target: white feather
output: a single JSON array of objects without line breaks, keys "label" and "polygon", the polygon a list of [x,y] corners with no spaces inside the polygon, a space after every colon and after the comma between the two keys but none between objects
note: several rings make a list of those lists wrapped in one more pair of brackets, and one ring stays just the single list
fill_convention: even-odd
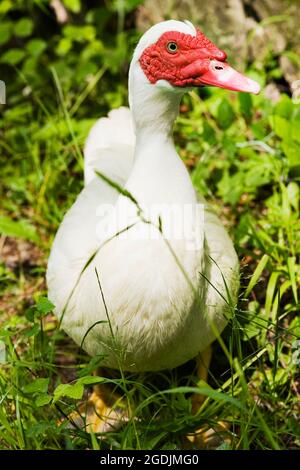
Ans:
[{"label": "white feather", "polygon": [[[195,33],[190,23],[167,21],[154,26],[142,37],[135,51],[129,74],[130,111],[125,107],[110,112],[108,118],[100,119],[91,130],[85,149],[85,187],[63,220],[52,247],[47,274],[49,297],[56,306],[56,313],[62,320],[62,326],[79,345],[90,328],[83,346],[90,355],[105,354],[104,364],[111,367],[119,367],[121,360],[123,369],[142,371],[175,367],[193,357],[214,339],[215,333],[212,323],[221,332],[227,321],[227,287],[234,300],[236,295],[238,267],[237,258],[231,241],[219,220],[202,199],[205,209],[205,222],[197,216],[187,219],[186,236],[179,239],[172,234],[172,227],[180,228],[177,216],[166,217],[167,210],[173,204],[180,208],[188,207],[196,208],[197,198],[188,173],[175,149],[172,138],[172,126],[178,112],[179,103],[184,90],[178,90],[164,81],[151,85],[144,75],[137,60],[143,49],[156,40],[163,32],[174,29],[191,34]],[[135,203],[95,175],[95,169],[105,174],[127,190],[144,209],[162,204],[161,214],[163,232],[170,234],[164,239],[158,229],[140,220]],[[114,236],[113,212],[102,213],[107,206],[124,216],[122,228],[127,227],[138,221],[131,229],[124,232],[126,238]],[[98,274],[108,310],[104,306],[95,270]],[[198,242],[193,249],[188,248],[188,238]],[[136,140],[132,126],[136,129]],[[158,219],[152,218],[153,225]],[[149,230],[153,236],[149,240]]]},{"label": "white feather", "polygon": [[106,174],[123,185],[128,178],[133,162],[133,157],[135,138],[130,110],[124,106],[109,112],[108,117],[99,119],[94,125],[91,130],[86,141],[84,153],[85,161],[84,177],[86,186],[95,176],[95,170],[102,172]]}]

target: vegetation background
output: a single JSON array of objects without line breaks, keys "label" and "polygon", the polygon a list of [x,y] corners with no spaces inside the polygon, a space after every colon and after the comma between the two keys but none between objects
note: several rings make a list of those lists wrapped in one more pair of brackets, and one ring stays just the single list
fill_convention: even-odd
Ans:
[{"label": "vegetation background", "polygon": [[[213,447],[220,449],[293,449],[300,446],[299,406],[300,320],[299,316],[300,252],[299,188],[300,180],[300,80],[299,0],[229,0],[225,2],[200,1],[82,0],[1,0],[0,5],[0,79],[6,82],[7,103],[0,106],[1,205],[0,224],[0,449],[82,449],[176,449],[194,445],[184,436],[201,428],[216,427],[220,420],[228,424]],[[66,211],[82,188],[82,151],[84,140],[92,124],[112,108],[127,104],[127,75],[131,54],[143,30],[156,21],[169,18],[188,18],[206,32],[219,46],[227,49],[231,63],[235,62],[262,85],[263,92],[258,96],[207,88],[192,92],[184,98],[174,133],[179,153],[190,170],[195,187],[209,199],[230,231],[241,261],[241,287],[239,303],[232,321],[216,344],[208,384],[198,383],[193,362],[173,371],[152,375],[109,376],[104,380],[120,391],[131,405],[134,417],[117,432],[111,433],[101,440],[81,429],[69,427],[67,421],[57,423],[87,397],[89,386],[96,380],[92,375],[101,358],[89,358],[58,329],[46,291],[45,270],[52,239]],[[189,396],[192,388],[204,386],[207,399],[198,414],[192,414]]]}]

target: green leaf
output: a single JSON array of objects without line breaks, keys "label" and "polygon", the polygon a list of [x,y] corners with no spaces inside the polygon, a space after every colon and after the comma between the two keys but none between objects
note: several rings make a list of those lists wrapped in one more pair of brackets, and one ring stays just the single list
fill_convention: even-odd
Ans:
[{"label": "green leaf", "polygon": [[15,24],[14,31],[17,36],[21,37],[25,37],[30,36],[33,30],[34,25],[32,20],[28,18],[22,18]]},{"label": "green leaf", "polygon": [[13,48],[9,50],[1,56],[1,62],[10,64],[11,65],[16,65],[24,58],[25,54],[24,50],[22,49]]},{"label": "green leaf", "polygon": [[83,385],[90,385],[102,382],[105,380],[103,377],[96,376],[92,375],[94,376],[86,376],[79,379],[78,379],[77,383],[79,383]]},{"label": "green leaf", "polygon": [[274,115],[272,120],[273,122],[273,128],[276,135],[285,140],[289,140],[291,136],[291,131],[290,124],[288,120],[278,115]]},{"label": "green leaf", "polygon": [[94,40],[96,35],[96,30],[94,26],[90,25],[88,25],[82,26],[69,24],[64,27],[63,32],[64,36],[69,39],[77,42],[90,41]]},{"label": "green leaf", "polygon": [[252,98],[250,94],[248,93],[238,93],[239,107],[241,113],[243,114],[246,119],[250,119],[252,116]]},{"label": "green leaf", "polygon": [[283,222],[287,223],[288,224],[290,222],[291,210],[286,186],[282,183],[280,182],[281,193],[282,199],[281,213]]},{"label": "green leaf", "polygon": [[32,39],[26,44],[26,48],[29,53],[34,57],[38,57],[46,48],[47,46],[46,42],[40,39]]},{"label": "green leaf", "polygon": [[26,330],[23,334],[24,337],[27,338],[37,335],[40,331],[40,326],[37,324],[35,324],[30,330]]},{"label": "green leaf", "polygon": [[91,376],[87,376],[79,379],[73,384],[61,384],[55,389],[54,394],[54,403],[62,397],[67,397],[75,399],[81,399],[83,394],[84,389],[84,385],[91,385],[97,383],[103,382],[105,380],[103,377]]},{"label": "green leaf", "polygon": [[218,107],[217,116],[217,120],[220,127],[225,130],[230,127],[235,118],[235,115],[233,109],[231,105],[227,99],[223,99],[219,105]]},{"label": "green leaf", "polygon": [[257,122],[252,122],[250,125],[250,127],[253,133],[254,137],[258,140],[263,140],[266,136],[266,131],[265,127],[261,121]]},{"label": "green leaf", "polygon": [[31,322],[35,321],[34,320],[34,319],[36,308],[35,306],[32,306],[28,308],[25,312],[25,317]]},{"label": "green leaf", "polygon": [[291,116],[293,112],[294,106],[290,98],[286,95],[282,95],[280,100],[276,105],[274,109],[274,113],[288,120],[290,120]]},{"label": "green leaf", "polygon": [[60,398],[64,397],[68,397],[74,399],[81,399],[83,394],[84,389],[84,385],[82,383],[78,382],[73,385],[71,384],[61,384],[57,387],[56,388],[54,392],[54,402],[58,401]]},{"label": "green leaf", "polygon": [[38,397],[36,399],[35,403],[37,407],[41,407],[50,403],[52,399],[52,397],[50,395],[46,394],[40,394],[42,395],[38,395]]},{"label": "green leaf", "polygon": [[81,1],[79,0],[63,0],[63,2],[66,8],[72,12],[75,13],[79,13],[81,10]]},{"label": "green leaf", "polygon": [[258,315],[253,318],[252,317],[248,324],[243,325],[242,334],[242,340],[245,341],[249,341],[251,338],[256,337],[263,331],[265,331],[266,327],[268,323],[262,316]]},{"label": "green leaf", "polygon": [[10,40],[12,33],[12,23],[10,22],[1,22],[0,25],[0,45],[2,45],[6,43]]},{"label": "green leaf", "polygon": [[265,253],[259,262],[252,276],[245,293],[245,297],[248,297],[253,288],[257,283],[258,282],[261,275],[266,266],[269,259],[269,256],[266,254]]},{"label": "green leaf", "polygon": [[25,239],[30,241],[37,242],[38,238],[35,227],[31,225],[28,221],[24,220],[14,221],[9,218],[10,217],[4,216],[0,216],[0,232],[2,235]]},{"label": "green leaf", "polygon": [[296,144],[295,142],[289,141],[283,141],[282,144],[282,148],[285,154],[288,159],[290,167],[296,167],[300,166],[300,145]]},{"label": "green leaf", "polygon": [[258,334],[260,328],[259,323],[260,325],[259,317],[260,313],[259,308],[259,303],[256,301],[250,301],[248,304],[248,317],[247,321],[243,326],[241,333],[242,333],[242,339],[243,341],[247,341]]},{"label": "green leaf", "polygon": [[298,305],[298,294],[297,290],[296,271],[296,259],[294,255],[293,257],[289,257],[287,263],[289,274],[291,282],[292,289],[296,305],[297,303]]},{"label": "green leaf", "polygon": [[216,134],[214,128],[205,120],[204,119],[203,125],[203,129],[202,136],[203,140],[207,142],[211,145],[213,145],[216,141]]},{"label": "green leaf", "polygon": [[27,429],[26,430],[26,434],[28,437],[36,439],[38,436],[42,436],[44,440],[47,430],[50,430],[52,436],[53,435],[53,430],[54,432],[53,425],[49,419],[49,422],[39,422],[32,426]]},{"label": "green leaf", "polygon": [[37,302],[36,304],[36,308],[38,312],[44,315],[48,313],[53,311],[55,307],[46,297],[40,297]]},{"label": "green leaf", "polygon": [[294,336],[300,338],[300,316],[297,316],[292,320],[290,325],[289,330]]},{"label": "green leaf", "polygon": [[291,135],[292,139],[299,143],[300,143],[300,121],[298,120],[296,120],[291,122]]},{"label": "green leaf", "polygon": [[40,297],[35,305],[28,308],[25,313],[26,318],[30,321],[33,322],[35,318],[40,318],[53,311],[55,307],[46,297]]},{"label": "green leaf", "polygon": [[0,3],[0,14],[1,14],[5,15],[8,11],[13,9],[13,4],[11,0],[2,0]]},{"label": "green leaf", "polygon": [[290,182],[287,187],[287,193],[289,202],[292,207],[297,211],[299,210],[300,194],[299,185],[295,182]]},{"label": "green leaf", "polygon": [[237,203],[240,197],[245,191],[245,187],[243,179],[243,174],[237,173],[231,177],[228,172],[229,171],[225,170],[221,179],[217,185],[218,190],[218,194],[223,198],[224,202],[234,205]]},{"label": "green leaf", "polygon": [[57,55],[62,56],[66,55],[70,50],[72,46],[72,40],[69,38],[62,38],[59,42],[57,47],[56,50]]},{"label": "green leaf", "polygon": [[36,379],[32,382],[28,384],[23,387],[23,392],[26,393],[30,394],[37,393],[46,393],[48,389],[49,381],[51,379],[47,378],[40,378]]},{"label": "green leaf", "polygon": [[280,275],[280,271],[273,271],[268,282],[268,284],[266,292],[265,311],[267,316],[269,316],[271,312],[272,308],[273,301],[278,279]]}]

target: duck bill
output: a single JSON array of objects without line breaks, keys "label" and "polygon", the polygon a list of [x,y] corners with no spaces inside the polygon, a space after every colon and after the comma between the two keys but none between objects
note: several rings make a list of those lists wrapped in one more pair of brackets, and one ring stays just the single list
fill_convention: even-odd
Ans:
[{"label": "duck bill", "polygon": [[214,60],[210,61],[208,69],[200,76],[198,80],[200,85],[209,85],[230,90],[258,94],[260,90],[260,85],[255,81],[249,78],[238,72],[234,69],[224,62]]}]

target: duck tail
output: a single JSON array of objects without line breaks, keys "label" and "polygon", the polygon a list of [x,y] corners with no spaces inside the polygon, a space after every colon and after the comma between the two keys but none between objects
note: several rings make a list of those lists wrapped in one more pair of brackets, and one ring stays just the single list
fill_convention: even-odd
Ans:
[{"label": "duck tail", "polygon": [[108,117],[100,118],[93,126],[90,131],[85,144],[84,153],[84,180],[86,185],[97,176],[95,170],[102,173],[119,184],[123,185],[126,181],[132,168],[135,142],[135,136],[133,128],[131,113],[128,107],[120,107],[109,112]]}]

